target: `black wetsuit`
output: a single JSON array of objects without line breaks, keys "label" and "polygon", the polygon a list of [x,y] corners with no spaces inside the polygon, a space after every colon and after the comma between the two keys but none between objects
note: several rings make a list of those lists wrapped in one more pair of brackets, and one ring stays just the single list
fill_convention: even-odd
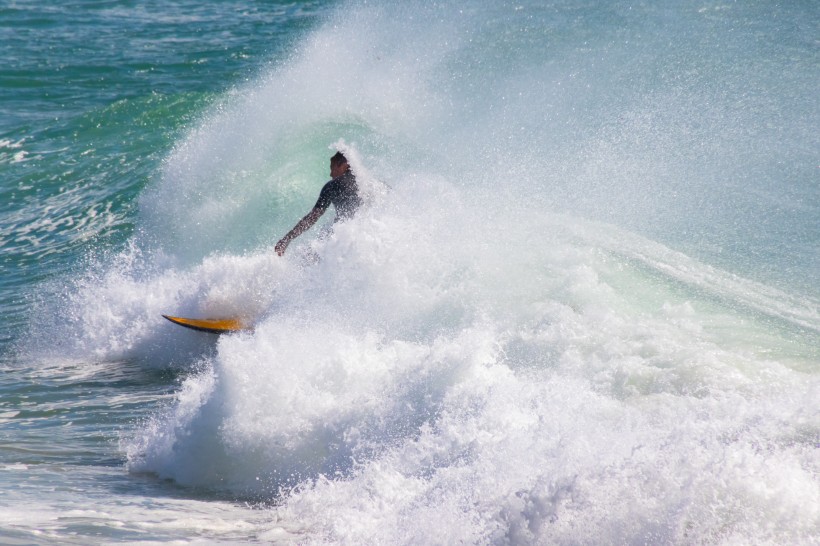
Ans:
[{"label": "black wetsuit", "polygon": [[362,203],[361,199],[358,194],[358,188],[354,174],[348,169],[344,174],[326,183],[321,191],[315,207],[320,209],[324,212],[328,208],[331,203],[334,205],[337,215],[336,219],[339,220],[351,218]]}]

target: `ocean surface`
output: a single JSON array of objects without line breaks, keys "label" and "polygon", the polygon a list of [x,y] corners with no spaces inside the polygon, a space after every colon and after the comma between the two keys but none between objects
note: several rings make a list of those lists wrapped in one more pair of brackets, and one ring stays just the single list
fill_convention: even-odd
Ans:
[{"label": "ocean surface", "polygon": [[[820,5],[817,1],[681,1],[291,2],[239,0],[4,0],[0,2],[0,491],[0,544],[40,544],[820,544]],[[352,221],[336,224],[328,237],[306,232],[279,258],[272,247],[314,204],[336,149],[347,153],[367,203]],[[253,331],[219,336],[185,330],[162,319],[162,313],[204,317],[241,316],[255,324]]]}]

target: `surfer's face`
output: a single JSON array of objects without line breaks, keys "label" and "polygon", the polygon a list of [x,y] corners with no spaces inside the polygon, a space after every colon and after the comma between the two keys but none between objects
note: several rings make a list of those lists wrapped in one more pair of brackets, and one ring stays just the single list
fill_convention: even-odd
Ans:
[{"label": "surfer's face", "polygon": [[331,178],[335,178],[344,174],[348,168],[348,163],[345,162],[336,164],[331,160],[330,167],[330,174]]}]

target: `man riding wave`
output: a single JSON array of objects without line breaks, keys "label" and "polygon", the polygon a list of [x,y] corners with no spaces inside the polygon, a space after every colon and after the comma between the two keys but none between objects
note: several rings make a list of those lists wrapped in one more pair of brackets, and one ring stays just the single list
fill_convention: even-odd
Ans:
[{"label": "man riding wave", "polygon": [[296,224],[275,246],[275,250],[278,255],[282,256],[290,243],[296,238],[314,225],[332,203],[336,211],[336,221],[347,219],[351,218],[362,203],[355,175],[351,170],[347,160],[340,151],[330,158],[330,172],[331,180],[325,184],[313,209]]}]

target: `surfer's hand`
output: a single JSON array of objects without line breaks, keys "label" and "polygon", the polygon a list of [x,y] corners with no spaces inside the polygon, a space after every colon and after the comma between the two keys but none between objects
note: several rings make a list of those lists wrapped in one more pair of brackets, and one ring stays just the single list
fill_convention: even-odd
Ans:
[{"label": "surfer's hand", "polygon": [[275,250],[278,255],[281,256],[283,255],[288,245],[288,241],[284,238],[278,242],[275,247]]}]

